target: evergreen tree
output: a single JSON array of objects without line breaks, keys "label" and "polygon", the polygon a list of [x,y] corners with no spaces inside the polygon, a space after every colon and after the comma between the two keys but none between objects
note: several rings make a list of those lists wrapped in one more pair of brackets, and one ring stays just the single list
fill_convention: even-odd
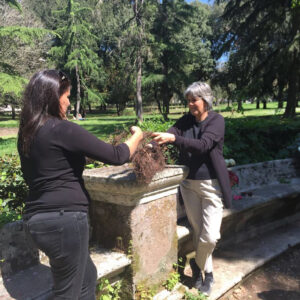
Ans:
[{"label": "evergreen tree", "polygon": [[[269,0],[265,1],[253,0],[235,0],[223,1],[221,0],[217,2],[224,2],[227,4],[222,18],[226,29],[220,37],[219,44],[219,56],[228,51],[239,57],[240,74],[243,74],[244,81],[240,84],[247,86],[257,86],[256,82],[262,82],[261,89],[267,93],[274,88],[274,83],[280,83],[279,91],[282,91],[285,83],[284,77],[286,78],[287,88],[287,104],[284,117],[293,117],[295,114],[296,103],[300,88],[299,86],[300,76],[300,41],[299,37],[300,19],[300,7],[298,0],[288,1],[277,0],[273,1]],[[232,60],[235,64],[237,60]]]},{"label": "evergreen tree", "polygon": [[184,0],[163,1],[157,3],[158,9],[155,19],[153,34],[155,38],[151,48],[152,53],[147,62],[147,68],[146,77],[144,83],[147,88],[152,90],[160,111],[166,120],[169,113],[169,104],[174,94],[181,96],[186,85],[196,80],[207,80],[212,74],[214,65],[214,61],[211,56],[210,43],[208,38],[211,33],[211,29],[208,23],[209,17],[209,10],[207,6],[197,2],[188,5]]},{"label": "evergreen tree", "polygon": [[[68,70],[73,80],[76,84],[76,104],[75,115],[78,116],[81,108],[85,109],[85,105],[88,105],[87,101],[98,102],[98,104],[102,104],[104,100],[101,94],[98,90],[98,85],[100,85],[104,79],[104,75],[101,62],[97,53],[97,45],[98,37],[93,33],[90,21],[93,17],[93,7],[85,5],[86,3],[72,0],[68,0],[67,5],[64,9],[53,12],[62,17],[65,22],[55,30],[58,36],[54,46],[51,49],[49,53],[52,61],[58,67],[65,70]],[[82,98],[86,101],[82,103],[82,99],[81,95],[86,95]]]},{"label": "evergreen tree", "polygon": [[134,16],[131,2],[122,0],[104,0],[99,5],[96,10],[97,15],[93,24],[95,30],[95,34],[99,37],[98,44],[98,55],[103,62],[103,66],[105,71],[106,77],[103,90],[105,99],[108,104],[116,105],[118,115],[121,115],[129,101],[133,103],[135,91],[134,85],[136,72],[135,63],[135,48],[132,47],[132,41],[136,36],[136,32],[134,32],[132,24],[134,24]]}]

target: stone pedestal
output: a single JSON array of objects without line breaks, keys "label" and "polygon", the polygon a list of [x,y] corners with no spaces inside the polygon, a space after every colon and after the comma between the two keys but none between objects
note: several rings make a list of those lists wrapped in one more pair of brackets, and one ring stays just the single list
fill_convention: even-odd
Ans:
[{"label": "stone pedestal", "polygon": [[84,172],[85,185],[92,199],[91,208],[91,216],[92,236],[94,241],[105,247],[119,249],[126,252],[132,260],[132,271],[134,284],[149,287],[163,283],[167,278],[172,269],[173,265],[177,260],[177,239],[176,230],[177,214],[176,210],[177,202],[177,191],[178,185],[187,175],[188,168],[181,166],[169,166],[155,176],[150,184],[142,184],[137,181],[132,169],[126,166],[88,170]]}]

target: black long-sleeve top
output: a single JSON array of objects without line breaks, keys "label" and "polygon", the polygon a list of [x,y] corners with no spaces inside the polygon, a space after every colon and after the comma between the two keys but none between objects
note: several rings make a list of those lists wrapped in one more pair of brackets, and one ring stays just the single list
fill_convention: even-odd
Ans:
[{"label": "black long-sleeve top", "polygon": [[191,168],[187,178],[196,180],[205,179],[218,179],[222,192],[224,205],[227,209],[231,207],[231,190],[227,168],[223,155],[223,150],[225,127],[224,118],[219,114],[213,111],[209,111],[206,119],[201,122],[197,122],[194,116],[190,114],[188,114],[180,118],[167,132],[175,134],[175,140],[174,145],[178,146],[180,153],[180,162]]},{"label": "black long-sleeve top", "polygon": [[29,194],[25,202],[25,215],[32,215],[37,213],[63,210],[68,211],[88,211],[89,196],[84,186],[82,175],[85,163],[85,156],[113,165],[119,165],[129,161],[130,153],[128,146],[124,143],[117,146],[113,146],[102,141],[78,125],[69,121],[56,119],[49,119],[38,131],[33,140],[30,150],[30,156],[26,157],[20,153],[21,163],[24,178],[29,187]]}]

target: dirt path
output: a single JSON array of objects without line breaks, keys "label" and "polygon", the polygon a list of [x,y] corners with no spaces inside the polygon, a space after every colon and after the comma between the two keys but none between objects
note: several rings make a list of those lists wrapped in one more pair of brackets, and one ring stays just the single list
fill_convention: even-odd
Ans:
[{"label": "dirt path", "polygon": [[18,128],[0,128],[0,137],[12,135],[17,135],[18,131]]},{"label": "dirt path", "polygon": [[249,276],[242,284],[231,290],[225,295],[218,299],[221,300],[262,300],[260,299],[269,300],[300,300],[300,245],[290,249],[261,268]]}]

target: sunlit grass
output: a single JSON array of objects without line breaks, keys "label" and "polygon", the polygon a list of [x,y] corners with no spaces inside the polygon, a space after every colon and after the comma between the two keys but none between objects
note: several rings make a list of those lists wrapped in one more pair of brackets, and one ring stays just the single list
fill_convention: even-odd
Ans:
[{"label": "sunlit grass", "polygon": [[[116,112],[112,110],[108,113],[98,114],[87,114],[85,120],[79,121],[74,121],[71,116],[69,117],[70,121],[75,122],[98,137],[106,141],[108,141],[110,135],[114,134],[118,130],[122,130],[123,128],[127,128],[135,124],[136,119],[134,109],[132,108],[127,108],[122,116],[117,116]],[[233,107],[229,108],[224,104],[214,107],[214,110],[218,112],[227,118],[232,118],[236,119],[240,118],[255,117],[280,116],[284,113],[284,108],[279,110],[277,109],[278,103],[274,102],[271,103],[267,103],[267,109],[256,109],[256,104],[243,104],[243,112],[237,112],[237,104],[234,104]],[[1,137],[0,142],[0,155],[8,153],[16,152],[16,135],[10,135],[12,136]],[[18,127],[18,120],[11,120],[9,115],[0,115],[0,128],[14,128]],[[169,118],[174,121],[183,115],[183,113],[188,111],[188,108],[183,106],[170,107]],[[160,117],[158,109],[154,106],[145,108],[144,118],[146,119]],[[300,113],[300,108],[295,109],[299,115]]]},{"label": "sunlit grass", "polygon": [[12,120],[8,118],[6,118],[0,117],[0,128],[14,128],[19,126],[19,121],[17,120]]}]

